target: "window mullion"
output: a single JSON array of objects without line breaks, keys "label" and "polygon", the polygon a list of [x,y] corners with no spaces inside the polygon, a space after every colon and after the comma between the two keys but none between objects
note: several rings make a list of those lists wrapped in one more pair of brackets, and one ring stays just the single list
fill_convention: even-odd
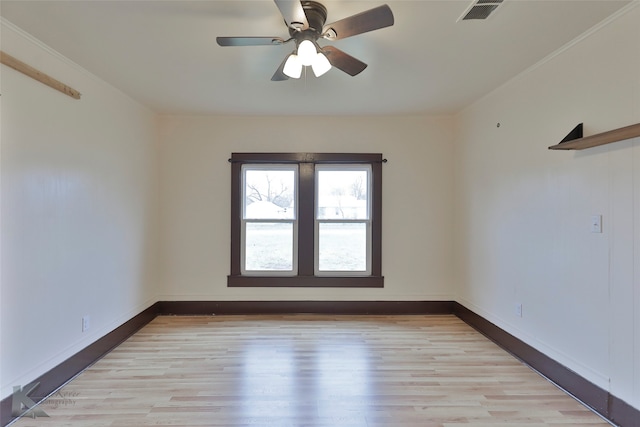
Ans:
[{"label": "window mullion", "polygon": [[303,163],[299,165],[298,220],[298,274],[301,276],[314,276],[314,217],[315,195],[315,172],[313,163]]}]

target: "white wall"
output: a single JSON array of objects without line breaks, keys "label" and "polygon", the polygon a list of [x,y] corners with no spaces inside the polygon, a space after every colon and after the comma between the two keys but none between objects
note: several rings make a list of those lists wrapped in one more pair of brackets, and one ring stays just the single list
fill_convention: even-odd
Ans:
[{"label": "white wall", "polygon": [[[167,300],[433,300],[452,298],[452,244],[450,236],[452,227],[452,118],[392,117],[185,117],[167,116],[161,118],[162,255],[161,260],[163,284],[160,298]],[[227,160],[233,152],[381,152],[388,161],[383,167],[383,259],[382,272],[385,277],[385,289],[358,289],[226,288],[226,282],[230,267],[230,166]]]},{"label": "white wall", "polygon": [[[1,29],[3,51],[60,80],[82,93],[82,100],[75,100],[5,66],[1,66],[1,220],[1,347],[0,374],[2,399],[10,394],[13,386],[28,383],[155,302],[154,217],[157,206],[157,134],[155,115],[122,94],[40,44],[4,20]],[[81,322],[82,315],[90,315],[90,329],[82,333]]]},{"label": "white wall", "polygon": [[[584,122],[585,136],[640,122],[640,7],[631,7],[607,23],[464,110],[457,116],[455,160],[456,262],[458,301],[635,407],[640,406],[640,138],[577,152],[550,151],[546,148],[558,142],[578,123]],[[595,235],[590,232],[591,215],[603,214],[604,233]],[[523,317],[516,316],[516,303],[523,303]]]}]

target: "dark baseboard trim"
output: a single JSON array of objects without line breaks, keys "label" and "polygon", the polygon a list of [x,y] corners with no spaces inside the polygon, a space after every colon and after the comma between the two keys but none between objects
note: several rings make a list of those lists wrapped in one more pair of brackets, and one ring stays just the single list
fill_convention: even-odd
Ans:
[{"label": "dark baseboard trim", "polygon": [[621,427],[640,427],[640,411],[618,398],[610,394],[610,397],[607,415],[604,415],[605,417]]},{"label": "dark baseboard trim", "polygon": [[547,377],[563,388],[576,396],[580,400],[602,414],[607,411],[608,403],[608,393],[589,382],[577,374],[510,334],[460,304],[456,303],[454,307],[454,314],[499,345],[507,351]]},{"label": "dark baseboard trim", "polygon": [[[109,333],[34,380],[34,382],[39,382],[38,386],[29,397],[37,403],[53,393],[85,369],[93,364],[151,321],[157,316],[157,303],[156,303]],[[17,418],[12,416],[12,397],[8,396],[0,402],[0,426],[6,426]]]},{"label": "dark baseboard trim", "polygon": [[454,301],[453,306],[453,313],[463,321],[477,330],[514,356],[540,373],[590,407],[598,413],[612,422],[622,427],[640,427],[640,411],[587,380],[576,373],[505,331],[469,309]]},{"label": "dark baseboard trim", "polygon": [[[159,315],[203,315],[300,314],[304,313],[358,315],[419,315],[454,314],[507,351],[557,384],[613,423],[622,427],[640,427],[640,411],[604,390],[460,304],[452,301],[164,301],[156,303],[76,354],[36,379],[40,384],[33,394],[41,396],[49,396],[78,374],[101,358]],[[0,426],[5,426],[15,420],[11,415],[11,395],[0,402]]]},{"label": "dark baseboard trim", "polygon": [[159,314],[172,315],[245,315],[268,314],[333,314],[356,315],[391,315],[414,314],[451,314],[453,309],[453,301],[163,301],[157,303]]}]

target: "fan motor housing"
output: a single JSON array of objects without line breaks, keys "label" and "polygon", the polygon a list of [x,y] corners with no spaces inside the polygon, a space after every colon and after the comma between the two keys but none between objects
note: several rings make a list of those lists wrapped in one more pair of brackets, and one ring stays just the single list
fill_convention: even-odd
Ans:
[{"label": "fan motor housing", "polygon": [[306,16],[309,26],[308,30],[300,31],[289,26],[289,33],[291,37],[297,39],[304,35],[311,35],[314,40],[320,36],[327,17],[327,10],[325,6],[318,2],[309,0],[303,0],[301,3]]}]

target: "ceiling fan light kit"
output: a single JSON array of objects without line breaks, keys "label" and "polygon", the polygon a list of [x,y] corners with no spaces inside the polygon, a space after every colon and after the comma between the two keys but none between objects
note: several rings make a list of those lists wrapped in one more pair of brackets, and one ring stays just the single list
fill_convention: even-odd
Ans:
[{"label": "ceiling fan light kit", "polygon": [[296,52],[293,53],[288,57],[282,70],[285,75],[290,78],[300,78],[303,66],[311,66],[315,76],[319,77],[327,72],[332,68],[331,64],[327,58],[322,52],[318,52],[314,43],[308,40],[303,40],[299,45]]},{"label": "ceiling fan light kit", "polygon": [[388,5],[380,6],[326,25],[327,9],[321,4],[315,1],[305,0],[274,0],[288,28],[290,38],[286,40],[279,37],[257,37],[253,36],[233,37],[217,37],[217,43],[221,46],[243,46],[280,45],[292,41],[296,42],[296,50],[285,58],[273,76],[271,81],[282,81],[291,78],[300,78],[303,66],[311,66],[315,76],[319,77],[327,72],[333,67],[337,68],[352,76],[357,75],[368,66],[361,61],[332,46],[320,47],[316,41],[321,38],[328,40],[337,40],[353,36],[393,25],[394,21],[393,13]]}]

